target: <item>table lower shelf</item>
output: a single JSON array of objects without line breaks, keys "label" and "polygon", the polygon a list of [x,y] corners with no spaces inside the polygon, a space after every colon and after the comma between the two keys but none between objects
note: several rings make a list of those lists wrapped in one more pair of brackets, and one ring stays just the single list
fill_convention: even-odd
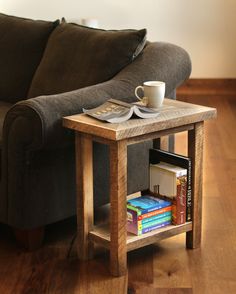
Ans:
[{"label": "table lower shelf", "polygon": [[[129,233],[127,233],[127,251],[129,251],[151,244],[157,242],[157,241],[171,237],[175,235],[190,231],[192,230],[192,222],[187,222],[185,223],[186,224],[174,226],[176,225],[171,225],[155,230],[152,231],[139,236],[134,235]],[[108,224],[104,225],[94,226],[94,230],[89,232],[89,237],[91,241],[101,245],[106,248],[110,249],[110,240],[109,225]]]}]

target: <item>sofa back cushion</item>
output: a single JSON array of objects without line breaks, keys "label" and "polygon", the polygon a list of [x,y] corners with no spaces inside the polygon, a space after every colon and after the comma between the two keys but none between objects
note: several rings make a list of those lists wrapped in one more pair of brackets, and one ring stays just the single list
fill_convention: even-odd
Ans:
[{"label": "sofa back cushion", "polygon": [[34,74],[41,60],[49,35],[60,21],[53,22],[43,21],[39,21],[0,14],[0,100],[13,103],[26,98]]},{"label": "sofa back cushion", "polygon": [[146,40],[146,30],[133,30],[111,31],[90,28],[74,24],[66,23],[61,23],[53,32],[50,37],[41,62],[37,70],[28,94],[28,98],[42,95],[55,94],[73,90],[88,86],[106,81],[110,79],[137,56],[143,48]]}]

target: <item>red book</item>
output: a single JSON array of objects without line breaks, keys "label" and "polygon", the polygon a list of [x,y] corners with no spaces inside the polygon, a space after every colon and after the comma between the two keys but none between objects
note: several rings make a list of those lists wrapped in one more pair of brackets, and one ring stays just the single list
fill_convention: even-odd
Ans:
[{"label": "red book", "polygon": [[187,181],[187,177],[185,176],[183,176],[176,179],[177,193],[175,197],[173,197],[172,204],[173,202],[172,211],[172,223],[176,225],[183,224],[185,223],[186,219],[186,201]]}]

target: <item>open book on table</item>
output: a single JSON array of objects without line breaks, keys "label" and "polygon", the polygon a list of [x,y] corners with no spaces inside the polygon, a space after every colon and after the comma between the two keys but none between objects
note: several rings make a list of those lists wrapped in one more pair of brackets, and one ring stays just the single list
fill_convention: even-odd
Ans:
[{"label": "open book on table", "polygon": [[153,118],[158,117],[159,113],[156,109],[148,108],[137,103],[130,104],[125,102],[114,99],[110,99],[103,104],[95,108],[87,110],[88,109],[83,109],[83,112],[95,118],[100,120],[105,121],[112,123],[118,123],[126,121],[132,117],[133,115],[142,118]]}]

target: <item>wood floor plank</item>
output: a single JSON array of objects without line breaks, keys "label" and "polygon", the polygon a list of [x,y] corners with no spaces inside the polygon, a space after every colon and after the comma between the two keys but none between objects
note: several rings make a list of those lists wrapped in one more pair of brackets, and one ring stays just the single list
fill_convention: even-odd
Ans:
[{"label": "wood floor plank", "polygon": [[[232,294],[236,293],[236,179],[236,99],[232,96],[223,95],[207,97],[206,95],[185,96],[178,98],[185,101],[217,108],[218,114],[217,119],[206,122],[205,127],[204,159],[203,192],[202,244],[200,249],[186,251],[184,234],[164,240],[154,245],[139,249],[128,254],[128,273],[123,277],[112,277],[109,272],[109,254],[103,250],[97,250],[94,259],[89,261],[78,261],[76,257],[76,249],[75,242],[69,255],[72,240],[76,231],[76,219],[70,219],[47,227],[45,245],[36,252],[27,252],[16,246],[12,232],[5,226],[0,224],[0,293],[9,294],[95,294],[99,293],[118,294],[136,293],[175,294]],[[176,149],[179,153],[186,154],[186,134],[181,133],[176,136]]]},{"label": "wood floor plank", "polygon": [[138,293],[142,289],[148,287],[146,288],[152,287],[154,280],[154,268],[153,264],[154,256],[154,246],[147,246],[145,247],[134,251],[129,253],[128,257],[129,279],[129,288],[130,292]]}]

